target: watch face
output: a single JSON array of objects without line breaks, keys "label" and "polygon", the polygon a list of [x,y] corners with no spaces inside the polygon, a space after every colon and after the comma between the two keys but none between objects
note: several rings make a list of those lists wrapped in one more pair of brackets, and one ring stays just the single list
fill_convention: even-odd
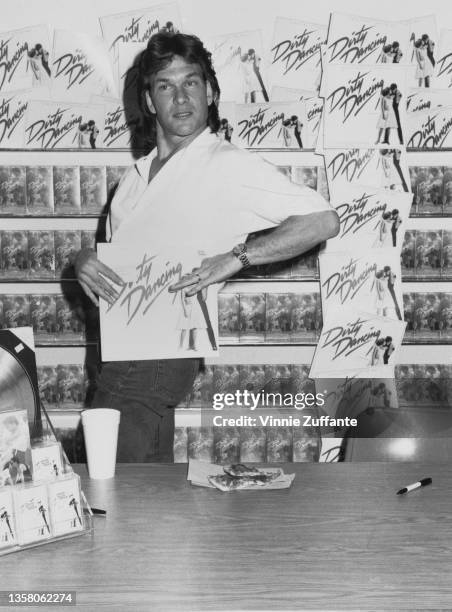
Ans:
[{"label": "watch face", "polygon": [[247,250],[246,245],[243,243],[241,243],[233,247],[232,252],[233,254],[238,257],[239,256]]}]

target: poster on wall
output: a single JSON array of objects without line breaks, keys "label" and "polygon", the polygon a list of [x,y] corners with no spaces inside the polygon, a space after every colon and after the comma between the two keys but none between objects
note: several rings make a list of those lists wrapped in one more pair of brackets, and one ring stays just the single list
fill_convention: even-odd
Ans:
[{"label": "poster on wall", "polygon": [[334,12],[331,14],[326,49],[326,62],[353,64],[404,63],[409,62],[409,23],[380,20],[371,18]]},{"label": "poster on wall", "polygon": [[409,113],[432,110],[444,106],[450,106],[452,103],[452,93],[446,89],[418,88],[413,88],[409,90],[407,98],[407,114]]},{"label": "poster on wall", "polygon": [[168,288],[199,264],[201,259],[196,251],[181,250],[179,246],[166,252],[152,253],[152,249],[145,246],[127,248],[114,244],[98,244],[98,253],[100,260],[114,270],[124,280],[124,285],[118,288],[119,295],[112,307],[101,299],[100,306],[101,345],[103,360],[112,361],[122,360],[188,358],[218,355],[218,322],[217,299],[218,286],[210,286],[190,298],[185,291],[169,292]]},{"label": "poster on wall", "polygon": [[304,126],[306,122],[304,102],[271,102],[260,104],[236,104],[236,116],[237,128],[232,141],[239,146],[253,148],[271,148],[300,150],[309,146],[306,140],[304,142]]},{"label": "poster on wall", "polygon": [[452,103],[448,106],[443,106],[427,111],[407,114],[407,147],[426,149],[433,149],[437,150],[452,147]]},{"label": "poster on wall", "polygon": [[103,139],[104,119],[104,108],[100,105],[65,102],[30,100],[26,114],[25,123],[25,139],[24,144],[26,148],[50,149],[59,148],[75,148],[94,149],[99,147]]},{"label": "poster on wall", "polygon": [[339,251],[346,251],[371,248],[394,248],[400,254],[403,242],[403,236],[406,228],[412,201],[412,194],[392,191],[384,189],[376,190],[364,188],[360,186],[350,187],[342,193],[333,193],[331,197],[331,203],[339,215],[340,230],[337,236],[327,241],[324,252],[329,253]]},{"label": "poster on wall", "polygon": [[205,39],[205,46],[212,54],[213,64],[220,87],[222,101],[233,102],[245,104],[269,101],[268,86],[263,59],[263,51],[262,34],[260,30],[250,31],[221,35]]},{"label": "poster on wall", "polygon": [[410,191],[410,181],[407,160],[407,155],[404,149],[395,148],[381,149],[374,148],[366,149],[326,149],[323,153],[329,188],[332,192],[342,192],[349,186],[362,185],[376,189],[382,188],[394,191]]},{"label": "poster on wall", "polygon": [[117,55],[117,45],[120,43],[134,42],[141,43],[143,50],[146,46],[147,42],[152,35],[160,31],[176,32],[181,30],[181,20],[179,10],[177,3],[171,3],[161,4],[140,9],[100,17],[100,23],[103,37],[108,49],[116,59]]},{"label": "poster on wall", "polygon": [[312,91],[274,86],[271,91],[271,102],[280,102],[297,101],[304,102],[305,108],[305,116],[306,122],[304,126],[304,135],[306,142],[306,147],[311,148],[316,147],[323,107],[324,102],[323,98],[319,97],[317,91]]},{"label": "poster on wall", "polygon": [[98,95],[113,96],[117,95],[116,87],[110,58],[103,40],[83,33],[57,29],[54,33],[54,39],[52,67],[53,71],[52,96],[58,100],[65,100],[87,102],[91,95]]},{"label": "poster on wall", "polygon": [[378,316],[402,320],[403,314],[402,282],[401,275],[400,257],[395,249],[376,249],[360,250],[355,254],[345,253],[324,254],[320,256],[320,282],[322,306],[322,313],[336,313],[341,310],[351,312],[366,311]]},{"label": "poster on wall", "polygon": [[338,377],[338,372],[356,372],[362,370],[371,370],[386,365],[394,366],[397,361],[397,355],[402,343],[406,323],[385,317],[379,317],[363,312],[350,315],[347,311],[329,316],[324,323],[311,367],[310,376],[316,378],[322,373],[329,372],[328,378]]},{"label": "poster on wall", "polygon": [[271,86],[294,88],[302,86],[306,90],[316,90],[320,84],[321,70],[320,45],[326,42],[327,26],[281,17],[275,19],[272,46],[269,53],[268,68],[268,79]]},{"label": "poster on wall", "polygon": [[132,108],[126,109],[122,101],[116,98],[111,98],[99,96],[93,96],[90,100],[91,103],[104,106],[104,114],[105,118],[102,141],[99,143],[99,147],[112,149],[119,148],[130,148],[135,144],[138,138],[142,124],[142,115],[137,112]]},{"label": "poster on wall", "polygon": [[0,93],[0,146],[3,148],[21,148],[24,142],[25,116],[28,105],[28,101],[33,90],[24,90],[12,92]]},{"label": "poster on wall", "polygon": [[322,81],[322,89],[325,96],[323,146],[327,148],[368,148],[374,146],[403,146],[405,126],[405,110],[407,95],[407,71],[405,67],[391,64],[373,66],[368,64],[357,65],[329,65]]},{"label": "poster on wall", "polygon": [[48,28],[42,25],[0,33],[0,92],[13,91],[36,87],[49,86],[51,80],[50,53],[50,42]]}]

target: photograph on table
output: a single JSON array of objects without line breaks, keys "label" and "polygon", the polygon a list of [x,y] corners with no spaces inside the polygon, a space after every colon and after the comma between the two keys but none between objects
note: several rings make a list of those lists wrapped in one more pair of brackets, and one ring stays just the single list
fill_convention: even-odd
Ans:
[{"label": "photograph on table", "polygon": [[80,170],[78,166],[53,166],[53,182],[54,204],[55,214],[60,215],[81,214],[80,187]]},{"label": "photograph on table", "polygon": [[222,100],[226,102],[234,102],[244,104],[269,102],[268,85],[263,58],[263,51],[262,32],[258,30],[247,31],[214,36],[205,40],[205,46],[212,54],[213,65],[220,87]]},{"label": "photograph on table", "polygon": [[452,29],[441,29],[440,32],[438,48],[436,54],[436,61],[434,79],[435,87],[446,88],[452,88]]},{"label": "photograph on table", "polygon": [[435,57],[436,53],[435,48],[438,42],[438,34],[435,15],[428,15],[422,17],[414,18],[409,20],[409,30],[411,47],[409,57],[410,61],[415,67],[413,82],[418,88],[431,88],[434,76],[436,61]]},{"label": "photograph on table", "polygon": [[13,230],[9,231],[4,231],[0,232],[0,277],[7,279],[26,279],[29,275],[29,257],[28,232],[24,230]]},{"label": "photograph on table", "polygon": [[[172,292],[168,291],[169,287],[175,284],[199,265],[202,258],[197,251],[175,245],[173,249],[168,246],[167,251],[153,252],[147,246],[138,244],[131,248],[126,248],[116,244],[98,244],[98,258],[115,271],[125,283],[118,291],[118,297],[112,305],[100,300],[100,320],[102,355],[103,360],[170,358],[191,358],[195,356],[214,356],[218,354],[218,336],[217,285],[211,285],[192,296],[187,295],[191,287]],[[150,340],[146,343],[141,342],[144,335]]]},{"label": "photograph on table", "polygon": [[27,214],[36,215],[53,215],[54,211],[53,188],[53,170],[51,166],[26,166],[26,206]]},{"label": "photograph on table", "polygon": [[358,185],[364,185],[368,187],[387,189],[393,191],[410,191],[410,184],[407,160],[407,155],[404,149],[396,148],[388,148],[384,149],[373,148],[369,149],[357,149],[335,150],[325,149],[323,153],[328,182],[330,190],[343,190],[349,186]]},{"label": "photograph on table", "polygon": [[106,192],[106,171],[105,166],[80,166],[80,190],[81,210],[82,214],[94,214],[99,215],[103,210],[106,204],[107,197]]},{"label": "photograph on table", "polygon": [[[26,111],[24,148],[33,149],[54,149],[69,148],[92,149],[98,148],[103,139],[104,119],[104,106],[87,103],[82,103],[47,100],[30,100]],[[49,124],[61,126],[56,129],[48,129]]]},{"label": "photograph on table", "polygon": [[237,128],[232,138],[232,142],[241,147],[250,148],[273,149],[283,149],[300,150],[311,146],[304,137],[304,127],[306,123],[305,102],[268,102],[270,103],[242,104],[236,104],[236,114]]},{"label": "photograph on table", "polygon": [[52,68],[53,72],[52,87],[52,98],[59,100],[64,100],[72,102],[86,102],[91,95],[118,96],[111,60],[105,42],[101,39],[83,32],[77,32],[70,30],[54,29]]},{"label": "photograph on table", "polygon": [[123,42],[133,42],[142,43],[143,49],[146,47],[147,42],[152,35],[160,31],[164,31],[175,33],[181,30],[181,19],[177,2],[172,2],[120,13],[102,16],[99,19],[103,38],[109,51],[115,59],[116,55],[117,45]]},{"label": "photograph on table", "polygon": [[38,382],[40,399],[44,404],[46,410],[58,409],[57,379],[57,368],[53,365],[47,365],[45,366],[38,366],[37,369]]},{"label": "photograph on table", "polygon": [[0,215],[5,216],[13,215],[20,216],[26,214],[26,170],[25,166],[0,166]]},{"label": "photograph on table", "polygon": [[214,443],[214,463],[221,465],[225,465],[236,464],[240,462],[240,428],[234,427],[213,427]]},{"label": "photograph on table", "polygon": [[404,146],[406,129],[405,111],[407,92],[407,75],[406,66],[382,65],[373,66],[368,64],[350,65],[339,65],[329,64],[325,72],[324,85],[325,106],[322,117],[324,125],[323,148],[367,148],[375,146],[383,148]]},{"label": "photograph on table", "polygon": [[322,311],[327,314],[338,312],[342,309],[348,313],[363,311],[382,317],[402,320],[403,314],[402,282],[401,275],[400,257],[396,249],[377,249],[361,250],[355,255],[344,253],[325,254],[320,257],[320,281],[322,305]]},{"label": "photograph on table", "polygon": [[12,546],[16,544],[17,539],[14,515],[14,512],[12,496],[12,489],[8,488],[2,488],[0,491],[0,550]]},{"label": "photograph on table", "polygon": [[3,304],[3,325],[5,329],[23,327],[27,327],[31,325],[29,296],[20,294],[2,294]]},{"label": "photograph on table", "polygon": [[266,460],[266,431],[264,427],[240,427],[240,461],[244,463],[264,463]]},{"label": "photograph on table", "polygon": [[38,344],[51,344],[55,342],[56,326],[56,302],[55,295],[29,294],[30,308],[30,317],[35,339]]},{"label": "photograph on table", "polygon": [[428,230],[426,231],[416,230],[415,257],[415,278],[421,280],[439,280],[441,277],[442,251],[442,230]]},{"label": "photograph on table", "polygon": [[377,190],[369,189],[359,186],[350,186],[341,193],[334,191],[331,203],[338,213],[340,222],[340,230],[337,236],[327,241],[323,252],[329,253],[353,249],[380,248],[394,248],[400,254],[403,242],[403,238],[410,212],[412,197],[411,193],[398,192],[382,189]]},{"label": "photograph on table", "polygon": [[384,365],[394,365],[397,360],[405,329],[405,322],[377,316],[363,312],[355,314],[334,312],[329,314],[324,323],[311,367],[310,376],[316,378],[322,373],[329,373],[324,377],[334,378],[337,371],[356,371],[379,368]]},{"label": "photograph on table", "polygon": [[24,140],[25,120],[25,115],[29,100],[33,95],[33,89],[25,89],[27,90],[0,92],[0,146],[3,148],[19,148],[23,147]]},{"label": "photograph on table", "polygon": [[442,166],[410,166],[409,170],[410,174],[411,189],[413,193],[413,203],[411,213],[420,216],[441,216],[443,212],[444,174],[444,170]]},{"label": "photograph on table", "polygon": [[239,320],[239,342],[246,344],[264,343],[265,339],[266,300],[266,295],[263,293],[240,293]]},{"label": "photograph on table", "polygon": [[314,344],[319,336],[322,325],[322,314],[320,296],[317,292],[308,292],[301,294],[295,293],[291,295],[290,322],[290,332],[289,341],[292,343],[301,343]]},{"label": "photograph on table", "polygon": [[55,277],[55,255],[54,234],[52,230],[38,230],[36,231],[28,231],[29,265],[29,274],[30,278],[43,279],[51,279]]},{"label": "photograph on table", "polygon": [[55,230],[54,233],[55,257],[55,275],[57,279],[72,277],[72,263],[75,256],[81,248],[81,234],[80,230]]},{"label": "photograph on table", "polygon": [[409,22],[400,22],[389,20],[382,20],[341,13],[331,12],[325,58],[327,63],[365,64],[374,65],[384,63],[396,64],[401,63],[408,63],[410,50],[409,39],[410,35]]},{"label": "photograph on table", "polygon": [[16,487],[13,491],[15,513],[18,537],[18,541],[20,545],[30,544],[51,537],[51,527],[46,484],[36,484],[26,488]]},{"label": "photograph on table", "polygon": [[52,73],[50,66],[50,40],[47,26],[39,25],[0,33],[0,45],[2,58],[6,59],[2,67],[0,82],[0,92],[6,92],[50,85]]},{"label": "photograph on table", "polygon": [[404,281],[416,280],[416,236],[417,230],[407,230],[404,235],[404,239],[400,256],[402,277]]},{"label": "photograph on table", "polygon": [[221,291],[218,295],[218,315],[219,335],[222,341],[227,343],[232,342],[238,342],[240,325],[239,322],[239,294],[233,293],[228,293]]},{"label": "photograph on table", "polygon": [[317,24],[284,17],[276,17],[274,24],[273,34],[268,63],[268,81],[272,87],[298,88],[301,82],[305,89],[315,91],[320,84],[321,72],[320,44],[325,43],[327,34],[327,25]]},{"label": "photograph on table", "polygon": [[31,447],[27,410],[9,410],[10,404],[8,401],[1,406],[0,417],[0,486],[7,485],[16,485],[31,480]]},{"label": "photograph on table", "polygon": [[409,113],[406,118],[406,147],[415,148],[433,150],[438,150],[452,147],[452,103],[448,106],[442,106],[432,110]]},{"label": "photograph on table", "polygon": [[266,298],[265,325],[265,341],[271,343],[285,343],[290,341],[290,337],[292,317],[292,296],[290,293],[282,294],[267,293]]}]

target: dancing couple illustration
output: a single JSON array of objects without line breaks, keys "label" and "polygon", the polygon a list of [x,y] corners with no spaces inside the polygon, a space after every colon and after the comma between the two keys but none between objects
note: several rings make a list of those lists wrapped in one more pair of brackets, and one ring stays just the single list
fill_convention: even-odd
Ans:
[{"label": "dancing couple illustration", "polygon": [[428,34],[423,34],[421,38],[414,41],[414,56],[416,63],[416,70],[415,77],[418,81],[418,86],[429,88],[431,78],[433,75],[436,62],[434,56],[434,49],[435,43],[430,38]]},{"label": "dancing couple illustration", "polygon": [[391,336],[387,336],[384,338],[378,338],[375,343],[371,350],[371,355],[369,365],[371,366],[375,366],[388,365],[390,357],[395,350],[395,347],[392,340],[393,340]]},{"label": "dancing couple illustration", "polygon": [[379,60],[383,63],[400,63],[403,54],[400,48],[400,45],[398,41],[395,41],[391,43],[383,46],[381,55]]},{"label": "dancing couple illustration", "polygon": [[402,315],[395,292],[395,284],[396,276],[392,271],[391,266],[384,266],[384,268],[376,271],[373,287],[375,294],[375,304],[376,314],[379,316],[389,317],[395,313],[396,317],[400,320],[402,320]]},{"label": "dancing couple illustration", "polygon": [[240,63],[242,75],[242,86],[244,98],[244,103],[252,103],[263,101],[268,102],[269,98],[260,71],[261,58],[257,55],[256,50],[252,48],[240,57],[241,62]]},{"label": "dancing couple illustration", "polygon": [[378,234],[373,246],[377,248],[384,247],[393,247],[397,246],[397,232],[402,222],[398,208],[391,211],[384,211],[379,222],[377,224],[376,229]]},{"label": "dancing couple illustration", "polygon": [[402,94],[398,88],[396,83],[392,83],[389,87],[383,87],[381,93],[379,102],[380,114],[377,124],[378,132],[378,137],[375,144],[390,144],[391,130],[396,130],[399,142],[399,144],[403,144],[403,136],[400,119],[399,105],[402,98]]},{"label": "dancing couple illustration", "polygon": [[303,145],[301,137],[301,131],[303,127],[303,123],[301,123],[297,115],[293,115],[289,118],[282,120],[282,131],[281,131],[284,144],[285,148],[297,147],[301,149],[303,148]]},{"label": "dancing couple illustration", "polygon": [[96,140],[99,134],[99,129],[98,129],[94,120],[89,120],[88,122],[80,124],[78,130],[78,148],[96,148]]},{"label": "dancing couple illustration", "polygon": [[49,67],[49,53],[39,42],[32,47],[28,47],[28,67],[30,68],[32,75],[32,86],[41,86],[46,84],[50,81],[51,75],[51,71]]},{"label": "dancing couple illustration", "polygon": [[206,301],[208,289],[204,288],[193,296],[189,296],[182,290],[179,292],[181,304],[181,311],[178,319],[176,328],[180,331],[179,342],[179,350],[195,351],[199,351],[198,340],[198,332],[205,329],[213,351],[217,351],[217,344]]}]

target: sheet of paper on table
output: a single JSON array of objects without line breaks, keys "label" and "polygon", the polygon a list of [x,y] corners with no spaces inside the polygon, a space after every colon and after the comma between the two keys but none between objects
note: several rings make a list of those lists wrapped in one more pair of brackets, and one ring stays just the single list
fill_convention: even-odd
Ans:
[{"label": "sheet of paper on table", "polygon": [[[195,460],[189,460],[187,480],[191,481],[191,484],[202,487],[215,488],[209,481],[209,476],[223,476],[225,473],[223,466]],[[274,474],[282,472],[282,474],[270,482],[263,484],[258,487],[251,487],[247,490],[257,490],[284,489],[290,487],[295,477],[295,474],[286,474],[279,468],[264,467],[266,468],[259,468],[266,472]]]}]

